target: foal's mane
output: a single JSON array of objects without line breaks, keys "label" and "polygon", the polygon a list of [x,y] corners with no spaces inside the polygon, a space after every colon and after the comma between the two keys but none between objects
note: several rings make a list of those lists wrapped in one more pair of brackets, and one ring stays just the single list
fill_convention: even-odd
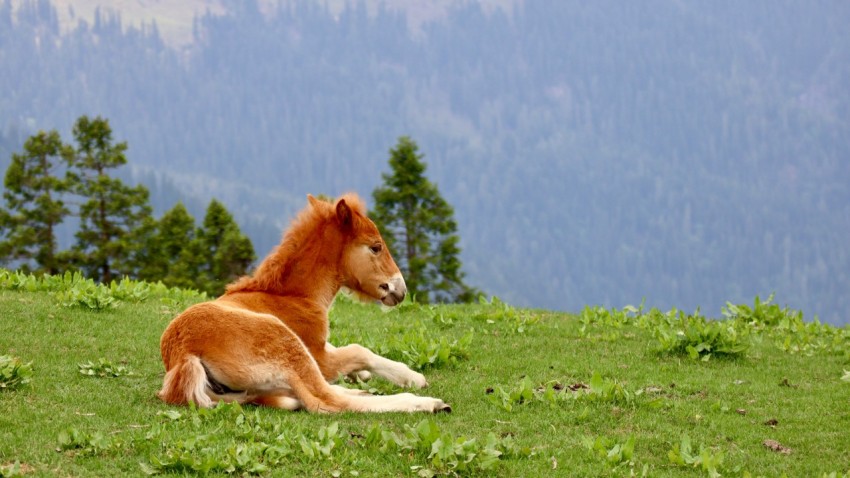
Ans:
[{"label": "foal's mane", "polygon": [[308,196],[309,204],[298,213],[284,234],[282,240],[260,264],[252,275],[242,277],[226,287],[226,294],[241,292],[266,291],[270,292],[283,290],[285,280],[291,271],[290,267],[294,259],[303,255],[305,250],[309,249],[313,242],[318,240],[320,230],[338,220],[338,210],[340,203],[344,202],[352,216],[366,216],[366,205],[355,193],[347,193],[333,203],[328,201]]}]

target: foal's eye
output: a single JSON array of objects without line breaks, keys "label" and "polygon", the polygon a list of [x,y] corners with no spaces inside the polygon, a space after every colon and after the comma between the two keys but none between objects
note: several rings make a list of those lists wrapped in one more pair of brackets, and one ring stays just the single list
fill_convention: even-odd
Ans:
[{"label": "foal's eye", "polygon": [[378,254],[382,251],[383,247],[382,244],[378,243],[371,246],[370,247],[371,252],[374,254]]}]

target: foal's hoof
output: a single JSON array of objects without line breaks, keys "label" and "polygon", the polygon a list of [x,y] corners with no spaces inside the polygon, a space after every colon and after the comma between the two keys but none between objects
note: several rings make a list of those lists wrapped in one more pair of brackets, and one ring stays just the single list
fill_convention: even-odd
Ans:
[{"label": "foal's hoof", "polygon": [[414,372],[402,383],[402,386],[409,388],[423,389],[428,387],[428,383],[424,375],[420,373]]},{"label": "foal's hoof", "polygon": [[415,405],[407,411],[429,412],[434,414],[442,412],[451,413],[451,407],[441,399],[429,397],[421,397],[410,394],[400,394],[414,397],[411,399]]},{"label": "foal's hoof", "polygon": [[440,399],[434,399],[433,405],[430,411],[435,414],[438,413],[451,413],[452,409],[450,405]]}]

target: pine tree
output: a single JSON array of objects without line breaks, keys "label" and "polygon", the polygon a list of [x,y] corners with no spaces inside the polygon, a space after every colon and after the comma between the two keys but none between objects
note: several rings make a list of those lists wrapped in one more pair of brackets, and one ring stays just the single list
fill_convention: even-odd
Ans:
[{"label": "pine tree", "polygon": [[57,177],[57,172],[69,164],[73,155],[72,147],[63,143],[58,132],[40,132],[26,140],[23,153],[12,155],[12,162],[7,170],[4,182],[5,190],[3,194],[7,209],[0,210],[0,229],[4,238],[0,243],[0,257],[4,263],[12,263],[23,270],[56,274],[64,268],[65,259],[57,251],[56,229],[70,212],[61,195],[68,189],[68,177]]},{"label": "pine tree", "polygon": [[237,278],[246,274],[250,266],[256,258],[253,246],[249,238],[242,233],[232,216],[220,202],[213,199],[208,206],[202,227],[197,232],[197,238],[200,242],[202,253],[207,260],[203,267],[202,283],[198,284],[198,288],[213,296],[223,293],[225,286]]},{"label": "pine tree", "polygon": [[203,251],[196,237],[195,221],[182,203],[178,203],[157,221],[153,230],[149,233],[142,252],[143,264],[138,273],[138,278],[152,282],[160,281],[171,287],[198,288],[198,278],[201,274],[202,264],[204,260]]},{"label": "pine tree", "polygon": [[84,199],[79,208],[80,227],[75,236],[77,241],[73,249],[73,256],[77,266],[90,278],[106,283],[123,275],[135,276],[139,265],[134,262],[139,252],[140,239],[151,225],[151,210],[148,190],[142,185],[134,187],[127,186],[119,179],[110,176],[109,171],[126,163],[127,142],[113,143],[111,129],[107,120],[97,117],[93,119],[83,116],[74,124],[73,133],[77,146],[73,163],[74,192]]},{"label": "pine tree", "polygon": [[399,139],[395,148],[390,150],[390,161],[391,174],[382,174],[384,184],[373,191],[375,206],[371,214],[405,277],[409,291],[419,301],[455,302],[470,301],[478,294],[476,290],[464,284],[459,257],[460,249],[453,209],[440,195],[437,186],[429,181],[425,176],[426,165],[418,151],[418,145],[408,137],[404,136]]}]

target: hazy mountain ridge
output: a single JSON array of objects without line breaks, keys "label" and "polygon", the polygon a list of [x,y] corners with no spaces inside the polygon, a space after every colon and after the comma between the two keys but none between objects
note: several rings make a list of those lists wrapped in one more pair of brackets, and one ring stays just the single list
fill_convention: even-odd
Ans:
[{"label": "hazy mountain ridge", "polygon": [[[335,194],[352,189],[368,196],[386,169],[387,152],[400,134],[409,134],[421,145],[431,174],[457,213],[469,282],[518,304],[574,310],[586,304],[622,305],[646,297],[649,305],[702,307],[714,314],[726,300],[741,302],[775,291],[780,301],[833,321],[846,321],[850,276],[849,107],[850,42],[842,32],[850,9],[838,1],[807,8],[794,2],[702,3],[658,0],[649,4],[525,2],[512,9],[483,10],[474,2],[452,6],[445,17],[411,32],[404,12],[359,4],[333,12],[309,2],[293,2],[273,15],[249,1],[227,16],[210,15],[197,19],[195,47],[188,58],[165,45],[156,30],[122,29],[113,18],[64,35],[40,25],[38,35],[54,35],[57,47],[27,43],[40,20],[20,20],[13,28],[0,27],[1,86],[12,92],[0,104],[12,120],[2,128],[67,128],[78,114],[104,114],[130,146],[130,162],[140,170],[168,171],[179,191],[219,196],[242,218],[282,226],[309,192]],[[279,239],[252,235],[260,255]]]}]

